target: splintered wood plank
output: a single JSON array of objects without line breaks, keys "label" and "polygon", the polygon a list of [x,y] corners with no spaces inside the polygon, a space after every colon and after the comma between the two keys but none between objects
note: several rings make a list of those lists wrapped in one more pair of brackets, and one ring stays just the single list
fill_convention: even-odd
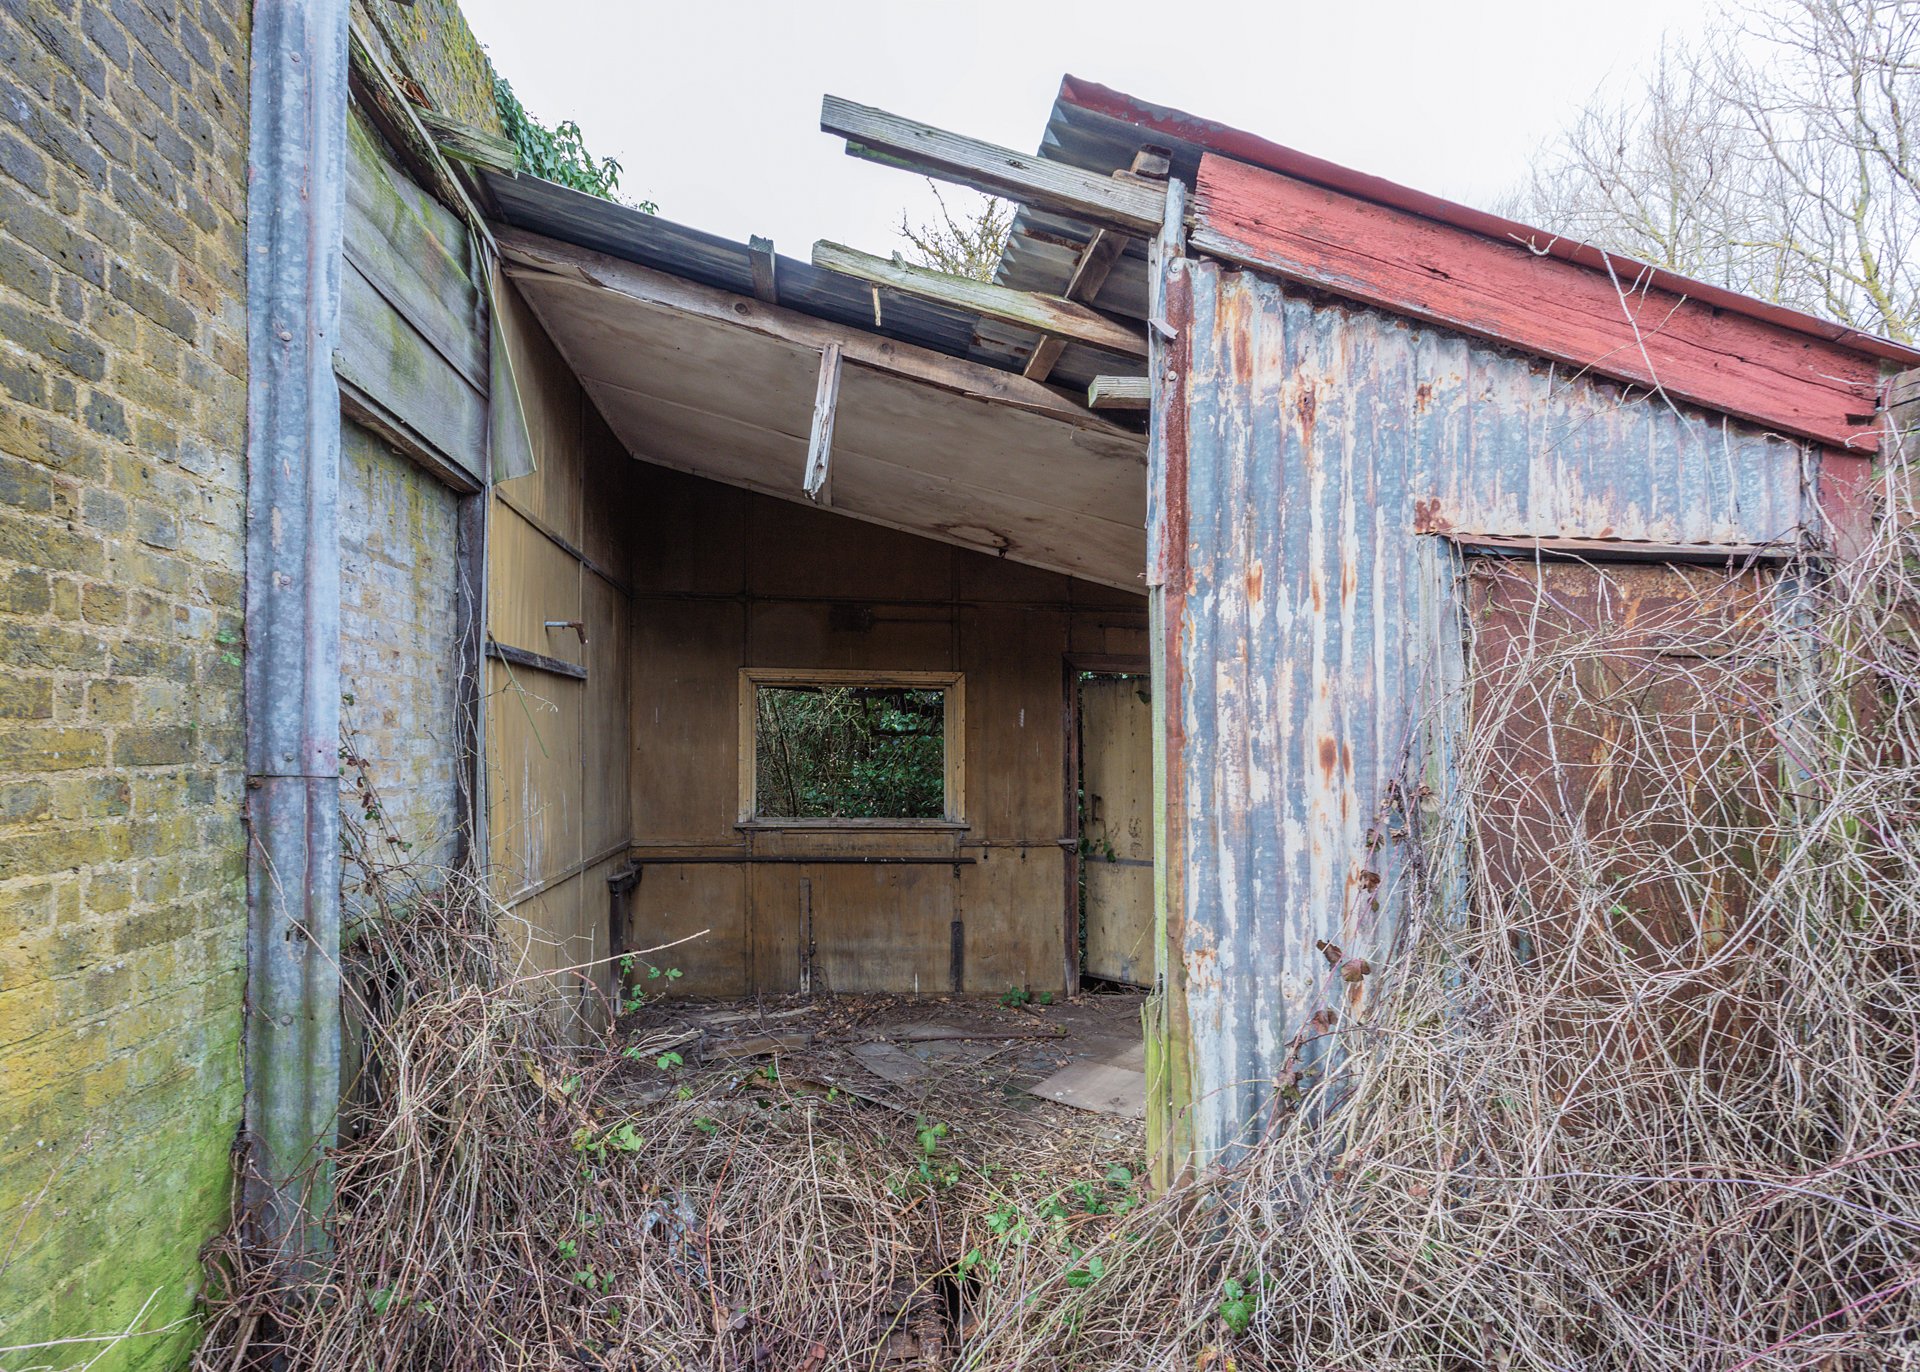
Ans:
[{"label": "splintered wood plank", "polygon": [[828,94],[822,103],[821,130],[847,139],[849,154],[937,176],[988,193],[1147,236],[1159,230],[1165,195],[1134,183],[1100,175],[935,128]]},{"label": "splintered wood plank", "polygon": [[706,1048],[707,1055],[722,1058],[732,1058],[773,1055],[797,1051],[810,1045],[814,1039],[812,1033],[804,1030],[791,1030],[775,1033],[761,1034],[733,1040],[717,1040]]},{"label": "splintered wood plank", "polygon": [[1860,453],[1876,449],[1875,413],[1880,364],[1860,351],[1696,301],[1628,276],[1599,271],[1416,215],[1210,154],[1202,159],[1196,193],[1194,250],[1629,383],[1659,387],[1670,397]]},{"label": "splintered wood plank", "polygon": [[1022,291],[877,256],[824,240],[814,244],[812,265],[1006,323],[1053,335],[1127,357],[1145,359],[1147,343],[1144,333],[1119,323],[1075,301],[1035,292]]},{"label": "splintered wood plank", "polygon": [[832,447],[840,386],[842,353],[838,343],[831,343],[822,351],[818,382],[812,415],[809,442],[802,487],[808,497],[824,505],[831,505]]}]

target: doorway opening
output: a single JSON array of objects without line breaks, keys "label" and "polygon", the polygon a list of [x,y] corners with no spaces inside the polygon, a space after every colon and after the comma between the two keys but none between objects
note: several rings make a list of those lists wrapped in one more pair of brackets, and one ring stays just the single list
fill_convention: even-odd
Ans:
[{"label": "doorway opening", "polygon": [[1068,877],[1067,926],[1068,981],[1073,990],[1138,990],[1151,987],[1155,977],[1154,908],[1152,697],[1147,665],[1137,660],[1068,660],[1069,735],[1067,812],[1073,835]]}]

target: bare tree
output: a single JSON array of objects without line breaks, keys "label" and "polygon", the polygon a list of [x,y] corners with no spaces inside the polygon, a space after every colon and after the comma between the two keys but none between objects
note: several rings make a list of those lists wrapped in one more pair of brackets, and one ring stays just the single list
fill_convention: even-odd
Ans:
[{"label": "bare tree", "polygon": [[976,215],[955,215],[936,184],[929,181],[938,211],[938,219],[914,225],[903,209],[896,231],[908,244],[921,265],[987,282],[994,275],[1011,226],[1014,205],[996,198],[985,198]]},{"label": "bare tree", "polygon": [[1920,334],[1920,122],[1920,0],[1750,0],[1723,11],[1700,46],[1665,45],[1651,71],[1626,98],[1597,100],[1547,149],[1529,182],[1504,206],[1511,215],[1681,272],[1908,342]]}]

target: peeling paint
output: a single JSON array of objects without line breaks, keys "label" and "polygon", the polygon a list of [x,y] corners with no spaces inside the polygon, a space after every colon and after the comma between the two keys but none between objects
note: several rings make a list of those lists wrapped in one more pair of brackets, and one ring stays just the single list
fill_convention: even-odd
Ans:
[{"label": "peeling paint", "polygon": [[1313,299],[1259,276],[1196,259],[1178,264],[1186,376],[1152,497],[1150,543],[1166,561],[1169,938],[1185,980],[1195,1144],[1213,1157],[1269,1117],[1277,1077],[1306,1066],[1317,1012],[1365,1010],[1366,978],[1349,982],[1314,949],[1320,939],[1376,961],[1394,920],[1405,872],[1398,848],[1368,842],[1396,801],[1392,784],[1412,761],[1444,785],[1459,669],[1458,553],[1439,533],[1749,545],[1801,538],[1812,523],[1819,448],[1371,310]]}]

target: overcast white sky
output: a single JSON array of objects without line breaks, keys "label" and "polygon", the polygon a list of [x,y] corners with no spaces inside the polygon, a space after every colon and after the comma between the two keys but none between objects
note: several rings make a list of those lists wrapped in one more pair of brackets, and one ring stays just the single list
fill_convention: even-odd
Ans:
[{"label": "overcast white sky", "polygon": [[549,124],[577,118],[592,152],[621,160],[623,197],[654,199],[665,217],[735,239],[771,235],[781,253],[804,258],[817,237],[887,252],[900,245],[892,230],[903,207],[921,219],[932,211],[925,181],[846,157],[840,141],[818,132],[819,98],[828,92],[1027,152],[1036,149],[1062,73],[1071,73],[1428,191],[1483,205],[1522,175],[1530,154],[1604,82],[1618,81],[1651,58],[1662,33],[1696,34],[1712,0],[1615,0],[1602,11],[1495,0],[1109,0],[1100,4],[990,0],[735,0],[731,3],[611,3],[607,0],[462,0],[473,28],[528,109]]}]

